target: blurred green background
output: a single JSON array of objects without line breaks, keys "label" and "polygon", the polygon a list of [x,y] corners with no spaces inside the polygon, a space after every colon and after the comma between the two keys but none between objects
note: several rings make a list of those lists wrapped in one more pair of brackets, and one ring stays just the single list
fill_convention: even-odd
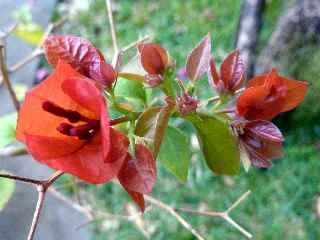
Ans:
[{"label": "blurred green background", "polygon": [[[319,42],[311,40],[299,44],[287,55],[281,57],[281,66],[273,65],[281,69],[281,73],[300,80],[308,80],[311,86],[305,101],[298,109],[280,116],[275,121],[286,136],[285,148],[286,154],[284,158],[275,161],[272,168],[264,171],[252,168],[247,174],[242,170],[240,176],[232,177],[214,176],[203,163],[202,156],[195,151],[192,160],[187,184],[181,184],[159,165],[159,179],[153,193],[156,197],[173,206],[186,206],[198,209],[224,210],[235,200],[248,189],[252,190],[251,196],[232,213],[233,217],[259,240],[280,239],[300,240],[304,239],[313,240],[320,239],[320,222],[317,213],[316,203],[320,195],[320,170],[319,147],[320,124],[319,120],[320,58]],[[177,67],[183,67],[187,54],[208,31],[212,34],[214,55],[218,63],[234,48],[235,36],[240,13],[241,1],[235,0],[198,0],[190,1],[168,0],[164,1],[132,0],[114,1],[114,14],[120,46],[125,46],[138,38],[150,33],[156,42],[161,43],[177,62]],[[81,35],[91,41],[104,52],[109,61],[113,55],[109,24],[107,19],[104,0],[60,2],[55,17],[63,15],[66,10],[71,11],[72,19],[63,28],[63,33]],[[82,186],[82,193],[95,208],[108,212],[121,213],[129,199],[125,192],[113,183],[102,186]],[[176,220],[165,212],[155,209],[146,212],[144,219],[146,229],[151,235],[151,239],[195,239]],[[144,239],[143,235],[132,222],[116,218],[98,220],[88,226],[95,232],[94,240],[111,239]],[[238,231],[221,219],[181,214],[208,239],[246,239]],[[263,22],[258,44],[259,52],[263,49],[272,33],[279,18],[295,1],[268,0],[264,9]],[[187,132],[190,127],[182,125]],[[211,94],[210,88],[206,94]],[[69,181],[66,177],[63,181]]]}]

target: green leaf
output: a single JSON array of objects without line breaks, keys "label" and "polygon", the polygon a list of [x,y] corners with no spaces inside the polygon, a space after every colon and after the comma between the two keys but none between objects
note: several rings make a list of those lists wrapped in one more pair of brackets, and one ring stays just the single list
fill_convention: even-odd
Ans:
[{"label": "green leaf", "polygon": [[139,104],[140,105],[145,103],[146,101],[146,93],[144,89],[144,87],[142,83],[136,81],[132,81],[122,78],[118,78],[117,83],[115,88],[115,92],[114,92],[116,97],[120,97],[125,98],[131,101],[135,104]]},{"label": "green leaf", "polygon": [[15,141],[15,134],[16,124],[17,114],[15,113],[10,113],[10,114],[0,117],[0,149]]},{"label": "green leaf", "polygon": [[16,36],[20,38],[28,43],[36,45],[41,43],[42,37],[44,36],[44,32],[43,28],[39,25],[35,23],[31,22],[26,23],[20,24],[14,29],[13,34]]},{"label": "green leaf", "polygon": [[166,131],[160,150],[158,157],[158,159],[164,167],[168,170],[174,175],[182,182],[186,182],[188,176],[188,172],[191,155],[189,139],[182,131],[176,128],[169,126]]},{"label": "green leaf", "polygon": [[145,110],[140,116],[137,121],[136,126],[135,133],[138,137],[139,136],[150,138],[154,135],[155,125],[158,115],[161,110],[161,107],[153,107]]},{"label": "green leaf", "polygon": [[131,73],[123,72],[119,72],[118,75],[118,77],[121,77],[128,80],[135,81],[140,83],[144,83],[144,76],[139,74]]},{"label": "green leaf", "polygon": [[0,211],[4,209],[6,205],[12,196],[15,190],[15,181],[8,179],[0,178]]},{"label": "green leaf", "polygon": [[150,108],[145,111],[141,115],[138,119],[136,125],[135,133],[137,136],[144,137],[150,139],[153,143],[153,149],[154,157],[156,158],[159,152],[162,141],[165,134],[165,130],[167,129],[169,119],[172,111],[174,107],[174,103],[168,101],[166,106],[162,107],[158,107]]},{"label": "green leaf", "polygon": [[218,174],[231,175],[238,173],[240,165],[240,155],[236,139],[231,133],[229,129],[227,124],[217,118],[208,116],[203,116],[191,115],[186,118],[192,122],[196,129],[201,148],[205,158],[207,164],[212,171]]}]

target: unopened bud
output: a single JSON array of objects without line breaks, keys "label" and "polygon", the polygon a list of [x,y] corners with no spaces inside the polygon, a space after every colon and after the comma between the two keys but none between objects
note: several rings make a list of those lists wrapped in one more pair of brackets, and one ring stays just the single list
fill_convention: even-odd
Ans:
[{"label": "unopened bud", "polygon": [[195,112],[198,106],[199,100],[196,99],[191,96],[187,93],[186,92],[179,96],[178,96],[176,100],[178,109],[181,114],[184,115],[189,114],[187,113]]},{"label": "unopened bud", "polygon": [[161,75],[157,74],[146,74],[144,77],[146,83],[151,87],[156,87],[162,83],[163,79],[163,77]]}]

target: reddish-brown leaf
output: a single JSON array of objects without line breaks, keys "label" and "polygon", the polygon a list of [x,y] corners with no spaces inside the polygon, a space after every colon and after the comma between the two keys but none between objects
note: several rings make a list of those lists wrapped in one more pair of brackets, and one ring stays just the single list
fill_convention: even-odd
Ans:
[{"label": "reddish-brown leaf", "polygon": [[142,213],[143,212],[145,211],[145,203],[143,194],[142,194],[138,192],[131,191],[127,189],[124,190],[126,190],[128,194],[131,198],[139,207]]},{"label": "reddish-brown leaf", "polygon": [[260,137],[261,138],[272,141],[280,142],[285,141],[281,132],[272,122],[260,120],[255,120],[257,121],[252,121],[246,124],[246,129],[247,129],[254,134]]},{"label": "reddish-brown leaf", "polygon": [[142,65],[146,71],[150,74],[162,74],[164,71],[168,63],[168,56],[166,50],[159,45],[157,44],[149,43],[147,44],[140,44],[138,47],[141,57],[141,61]]},{"label": "reddish-brown leaf", "polygon": [[90,65],[89,70],[89,76],[103,86],[110,88],[117,77],[117,73],[110,64],[108,64],[104,62],[94,62]]},{"label": "reddish-brown leaf", "polygon": [[189,78],[191,81],[195,81],[201,77],[208,70],[211,56],[211,40],[210,33],[203,38],[200,42],[191,52],[187,59],[186,68],[187,73]]},{"label": "reddish-brown leaf", "polygon": [[77,36],[61,35],[52,35],[47,37],[43,45],[48,62],[54,66],[58,63],[59,59],[61,59],[68,63],[75,68],[83,68],[84,66],[88,67],[92,62],[104,60],[100,52],[87,40],[83,38]]},{"label": "reddish-brown leaf", "polygon": [[[99,50],[94,47],[89,41],[83,38],[77,36],[61,35],[50,35],[44,42],[43,46],[45,53],[48,62],[54,66],[56,66],[60,58],[61,59],[68,63],[75,69],[82,74],[88,77],[92,77],[90,75],[95,69],[99,70],[97,74],[101,73],[100,67],[96,67],[100,64],[105,62],[104,58]],[[89,71],[92,67],[93,65],[93,70]]]},{"label": "reddish-brown leaf", "polygon": [[153,107],[145,110],[139,117],[136,124],[135,133],[138,136],[149,138],[153,138],[157,120],[157,117],[162,108],[160,107]]},{"label": "reddish-brown leaf", "polygon": [[210,81],[210,85],[211,83],[214,87],[218,87],[218,86],[220,82],[220,78],[216,68],[214,59],[212,58],[211,57],[210,62],[208,74],[208,77]]},{"label": "reddish-brown leaf", "polygon": [[226,57],[221,66],[220,72],[222,81],[224,82],[225,88],[232,92],[236,91],[237,90],[241,87],[244,80],[244,76],[245,68],[243,60],[241,59],[239,50],[235,50]]},{"label": "reddish-brown leaf", "polygon": [[281,157],[283,154],[282,142],[284,141],[283,137],[279,129],[274,125],[271,122],[259,120],[246,123],[243,129],[243,133],[239,136],[241,144],[247,152],[249,156],[250,160],[252,164],[258,167],[266,168],[272,165],[271,161],[272,159]]},{"label": "reddish-brown leaf", "polygon": [[126,160],[122,167],[118,176],[120,183],[128,190],[140,193],[147,193],[151,192],[156,180],[156,163],[152,153],[148,148],[141,144],[137,144],[135,147],[135,157],[128,155]]},{"label": "reddish-brown leaf", "polygon": [[153,154],[155,158],[157,157],[168,123],[172,110],[174,106],[174,102],[167,100],[167,105],[163,107],[156,107],[147,109],[146,111],[142,113],[137,122],[135,132],[137,136],[146,137],[153,141]]}]

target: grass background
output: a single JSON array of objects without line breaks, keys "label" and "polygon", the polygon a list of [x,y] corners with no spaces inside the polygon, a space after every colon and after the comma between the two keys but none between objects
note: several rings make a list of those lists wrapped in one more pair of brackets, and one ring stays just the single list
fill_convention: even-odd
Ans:
[{"label": "grass background", "polygon": [[[319,137],[319,107],[316,106],[319,98],[319,59],[320,53],[317,43],[312,41],[299,47],[299,51],[294,51],[293,56],[283,58],[287,63],[286,74],[299,79],[308,79],[312,84],[305,103],[294,112],[280,116],[276,121],[286,136],[286,157],[276,161],[272,168],[266,171],[251,169],[249,173],[242,171],[239,176],[228,178],[214,176],[206,167],[200,154],[195,153],[192,160],[187,184],[183,185],[178,182],[159,165],[159,179],[155,188],[153,195],[172,205],[178,206],[185,205],[195,208],[207,208],[215,210],[223,210],[248,189],[252,190],[251,196],[238,208],[231,215],[254,235],[254,239],[263,240],[276,239],[305,240],[320,240],[320,222],[316,214],[316,201],[320,194],[320,161],[316,141]],[[170,53],[180,68],[184,65],[187,54],[208,31],[212,34],[214,55],[218,62],[233,48],[237,23],[239,17],[241,1],[233,0],[203,0],[185,1],[173,0],[153,1],[141,0],[137,1],[122,0],[114,2],[116,24],[120,45],[124,46],[146,34],[152,34],[155,41],[161,43]],[[57,15],[61,15],[66,8],[71,9],[73,18],[63,29],[64,33],[80,35],[89,39],[104,52],[109,61],[112,55],[112,43],[103,0],[88,0],[59,5]],[[158,210],[153,210],[144,214],[148,229],[153,232],[152,239],[194,239],[192,235],[180,226],[177,221],[166,213]],[[110,212],[121,213],[128,198],[122,189],[113,183],[97,187],[86,186],[86,194],[98,209]],[[142,235],[131,222],[109,219],[95,222],[91,227],[95,234],[94,240],[111,239],[143,239]],[[209,239],[245,239],[239,232],[220,219],[197,216],[183,215]],[[265,11],[263,25],[258,45],[259,51],[263,48],[274,28],[278,18],[293,1],[268,0]]]}]

